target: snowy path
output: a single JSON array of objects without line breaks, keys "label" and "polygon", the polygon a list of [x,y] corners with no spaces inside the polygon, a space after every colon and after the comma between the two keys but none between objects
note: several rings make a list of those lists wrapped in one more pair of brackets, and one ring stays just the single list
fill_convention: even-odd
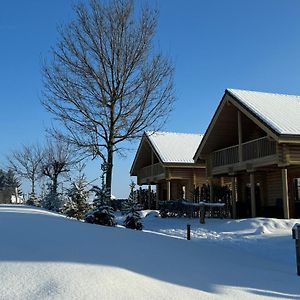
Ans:
[{"label": "snowy path", "polygon": [[[290,224],[286,224],[279,235],[270,235],[265,239],[262,234],[252,234],[256,238],[251,238],[251,230],[260,230],[265,228],[251,229],[246,235],[239,225],[240,235],[233,232],[237,225],[237,221],[206,224],[206,228],[195,230],[192,241],[167,236],[164,234],[184,237],[185,220],[168,220],[153,218],[145,221],[146,229],[163,233],[159,234],[132,231],[122,228],[110,228],[73,221],[49,212],[22,206],[0,205],[0,299],[225,299],[300,299],[300,278],[295,275],[292,239],[282,232],[287,231]],[[272,258],[272,253],[266,254],[282,242],[284,246],[276,254],[279,260]],[[227,235],[219,229],[225,225],[231,228]],[[256,250],[265,243],[269,247],[262,251]],[[191,226],[196,228],[196,223]],[[288,251],[284,256],[283,251]]]}]

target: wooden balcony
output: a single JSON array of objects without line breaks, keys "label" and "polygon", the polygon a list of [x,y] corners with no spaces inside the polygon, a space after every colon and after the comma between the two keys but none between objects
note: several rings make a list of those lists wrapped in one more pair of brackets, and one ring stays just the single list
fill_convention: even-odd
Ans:
[{"label": "wooden balcony", "polygon": [[237,145],[215,151],[212,154],[212,168],[231,165],[238,164],[264,158],[269,157],[276,155],[276,141],[270,141],[268,137],[265,137],[247,142],[241,144],[241,146]]},{"label": "wooden balcony", "polygon": [[230,147],[215,151],[212,154],[212,166],[214,167],[218,166],[229,165],[234,164],[239,162],[239,146],[237,145]]},{"label": "wooden balcony", "polygon": [[247,161],[250,160],[264,157],[276,154],[276,142],[274,141],[270,141],[267,137],[263,137],[263,138],[258,139],[244,143],[242,145],[242,157],[243,161]]},{"label": "wooden balcony", "polygon": [[161,179],[165,177],[164,169],[160,163],[155,163],[157,164],[150,165],[140,169],[139,171],[138,169],[137,175],[138,183],[142,184],[146,184],[154,181],[158,179]]}]

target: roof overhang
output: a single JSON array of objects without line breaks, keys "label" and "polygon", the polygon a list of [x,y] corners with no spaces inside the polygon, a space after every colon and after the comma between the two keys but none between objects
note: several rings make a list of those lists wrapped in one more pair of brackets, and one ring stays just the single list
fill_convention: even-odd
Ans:
[{"label": "roof overhang", "polygon": [[144,143],[148,143],[148,144],[157,157],[160,163],[163,164],[163,163],[159,155],[156,150],[153,146],[148,136],[145,131],[142,137],[133,162],[130,171],[130,176],[136,176],[135,168],[137,160],[141,150],[142,146]]},{"label": "roof overhang", "polygon": [[275,129],[270,126],[261,118],[257,114],[247,107],[236,97],[228,90],[226,89],[224,94],[211,120],[209,125],[199,146],[194,156],[194,160],[196,161],[200,158],[204,158],[207,153],[203,151],[213,129],[217,121],[219,116],[223,109],[226,104],[229,103],[233,105],[244,114],[257,125],[261,128],[271,137],[276,141],[280,142],[280,138],[282,138],[285,136],[280,135]]}]

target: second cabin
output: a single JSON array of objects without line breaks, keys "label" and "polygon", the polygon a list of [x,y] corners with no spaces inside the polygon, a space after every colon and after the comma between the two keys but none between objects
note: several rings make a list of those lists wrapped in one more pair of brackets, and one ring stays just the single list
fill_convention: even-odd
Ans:
[{"label": "second cabin", "polygon": [[136,176],[138,185],[156,185],[157,202],[161,200],[190,199],[194,198],[193,194],[196,188],[201,186],[206,183],[206,173],[204,161],[200,160],[195,164],[193,157],[202,139],[203,135],[197,134],[189,134],[169,132],[145,132],[142,138],[130,171],[131,176]]}]

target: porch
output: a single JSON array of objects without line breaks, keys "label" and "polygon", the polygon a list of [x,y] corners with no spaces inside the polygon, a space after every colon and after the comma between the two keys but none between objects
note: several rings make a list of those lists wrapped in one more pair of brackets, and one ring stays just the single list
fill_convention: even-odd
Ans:
[{"label": "porch", "polygon": [[159,180],[161,180],[165,178],[165,170],[163,166],[159,163],[155,163],[144,167],[138,170],[137,171],[137,181],[138,185],[149,184],[153,184]]},{"label": "porch", "polygon": [[251,172],[241,171],[231,175],[231,180],[230,187],[232,194],[231,200],[232,210],[232,214],[234,218],[262,217],[285,218],[300,218],[300,166],[292,166],[280,168],[274,165],[272,166],[257,168]]},{"label": "porch", "polygon": [[277,151],[276,142],[266,136],[260,138],[249,141],[225,148],[217,150],[211,153],[210,157],[211,163],[211,171],[212,175],[215,175],[225,173],[230,173],[256,167],[256,166],[269,165],[276,162],[277,158]]}]

